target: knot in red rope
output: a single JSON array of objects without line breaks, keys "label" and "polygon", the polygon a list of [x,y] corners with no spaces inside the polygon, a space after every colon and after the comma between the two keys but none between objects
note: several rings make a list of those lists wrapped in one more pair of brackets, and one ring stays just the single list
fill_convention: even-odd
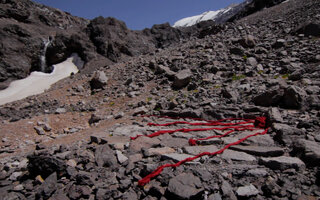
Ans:
[{"label": "knot in red rope", "polygon": [[266,128],[266,117],[257,117],[254,122],[254,126],[258,128]]},{"label": "knot in red rope", "polygon": [[189,145],[194,146],[198,145],[197,144],[196,140],[191,138],[190,140],[189,138]]}]

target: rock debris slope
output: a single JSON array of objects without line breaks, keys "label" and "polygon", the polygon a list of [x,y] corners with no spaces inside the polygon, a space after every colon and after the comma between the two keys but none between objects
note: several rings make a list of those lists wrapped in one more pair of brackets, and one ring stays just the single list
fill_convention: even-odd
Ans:
[{"label": "rock debris slope", "polygon": [[[149,39],[153,42],[155,51],[150,51],[144,54],[126,53],[145,49],[128,40],[112,44],[112,49],[127,45],[120,55],[126,55],[115,63],[107,60],[108,51],[115,59],[117,54],[102,43],[104,37],[122,37],[106,33],[101,23],[114,24],[113,19],[98,19],[91,21],[85,31],[102,32],[101,38],[91,34],[90,42],[94,48],[101,48],[93,53],[104,60],[95,61],[102,67],[96,70],[76,74],[57,83],[46,93],[8,104],[0,107],[1,122],[0,127],[1,140],[0,183],[1,199],[8,199],[167,199],[310,199],[319,199],[320,173],[320,47],[319,31],[320,21],[320,2],[315,0],[291,0],[221,26],[221,30],[202,36],[189,34],[186,30],[171,29],[165,25],[159,25],[150,30],[144,30],[144,36],[156,35]],[[170,118],[159,118],[151,115],[189,118],[183,121],[193,122],[190,118],[214,120],[229,118],[253,119],[258,116],[267,116],[268,133],[248,139],[239,145],[231,147],[220,155],[202,158],[175,168],[167,168],[142,188],[137,182],[163,164],[171,164],[206,151],[213,152],[255,132],[248,130],[235,132],[225,137],[201,141],[198,146],[189,146],[189,138],[202,138],[226,133],[218,130],[191,132],[177,132],[152,138],[146,137],[130,140],[133,136],[150,134],[160,130],[192,128],[186,124],[179,124],[168,127],[148,126],[148,123],[170,123],[178,120]],[[160,27],[170,29],[169,33]]]}]

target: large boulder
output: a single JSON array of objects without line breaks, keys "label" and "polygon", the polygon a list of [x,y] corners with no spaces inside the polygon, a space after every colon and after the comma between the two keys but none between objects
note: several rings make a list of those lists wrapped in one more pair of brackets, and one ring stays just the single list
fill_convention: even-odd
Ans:
[{"label": "large boulder", "polygon": [[304,34],[306,36],[313,36],[320,37],[320,23],[310,22],[306,23],[305,23],[301,25],[298,28],[295,32],[299,34]]},{"label": "large boulder", "polygon": [[41,174],[42,178],[46,178],[47,177],[55,172],[56,172],[58,177],[63,177],[66,173],[66,169],[67,167],[64,161],[59,159],[52,156],[44,155],[32,155],[27,158],[29,159],[28,170],[29,172],[32,177],[36,177],[36,176]]},{"label": "large boulder", "polygon": [[108,81],[108,77],[106,75],[103,71],[96,71],[93,76],[94,77],[90,80],[90,84],[91,90],[98,89],[104,89],[104,88],[107,84]]},{"label": "large boulder", "polygon": [[180,89],[185,87],[189,84],[192,79],[192,73],[190,69],[186,69],[181,71],[180,71],[175,74],[175,78],[173,82],[172,87],[175,89]]}]

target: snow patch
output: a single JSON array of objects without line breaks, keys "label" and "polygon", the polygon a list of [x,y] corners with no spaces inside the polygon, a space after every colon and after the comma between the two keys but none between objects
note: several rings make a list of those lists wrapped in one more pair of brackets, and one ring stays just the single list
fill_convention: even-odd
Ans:
[{"label": "snow patch", "polygon": [[53,70],[50,74],[36,71],[31,73],[28,77],[23,79],[14,81],[10,83],[9,87],[4,90],[0,91],[0,105],[15,101],[20,100],[29,96],[40,94],[51,87],[51,85],[64,78],[69,77],[72,73],[76,73],[80,70],[77,69],[83,67],[83,62],[80,57],[76,54],[72,54],[72,56],[65,61],[59,64],[53,66]]},{"label": "snow patch", "polygon": [[194,25],[202,21],[215,20],[213,19],[217,18],[220,14],[228,12],[231,8],[230,6],[230,8],[222,9],[215,11],[209,11],[205,12],[200,15],[198,15],[190,17],[184,18],[174,23],[173,27],[186,27]]}]

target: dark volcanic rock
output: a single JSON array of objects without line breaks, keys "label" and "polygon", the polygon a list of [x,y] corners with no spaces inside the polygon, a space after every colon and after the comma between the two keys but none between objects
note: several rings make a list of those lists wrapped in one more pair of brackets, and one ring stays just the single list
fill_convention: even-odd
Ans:
[{"label": "dark volcanic rock", "polygon": [[117,165],[117,160],[114,154],[113,150],[111,150],[109,146],[106,143],[105,145],[101,145],[96,149],[95,156],[96,164],[101,167],[116,167]]},{"label": "dark volcanic rock", "polygon": [[54,173],[47,177],[44,182],[40,187],[39,191],[38,191],[37,195],[46,199],[50,197],[55,191],[57,188],[57,174],[55,171]]},{"label": "dark volcanic rock", "polygon": [[34,176],[40,175],[44,178],[48,177],[50,175],[55,172],[56,172],[58,177],[64,176],[66,173],[66,164],[62,160],[55,158],[51,156],[43,155],[33,155],[28,157],[29,161],[28,170],[30,173],[30,175],[36,177]]},{"label": "dark volcanic rock", "polygon": [[320,23],[308,22],[310,23],[306,23],[300,26],[296,31],[296,33],[300,34],[304,34],[306,36],[315,36],[319,37],[320,35]]},{"label": "dark volcanic rock", "polygon": [[175,89],[180,89],[187,86],[190,82],[192,78],[192,72],[188,69],[180,71],[175,74],[175,78],[173,83],[172,86]]},{"label": "dark volcanic rock", "polygon": [[168,187],[166,196],[169,198],[178,199],[198,199],[203,191],[202,185],[200,179],[192,174],[188,174],[184,173],[173,178],[169,181],[169,185]]},{"label": "dark volcanic rock", "polygon": [[293,149],[292,154],[298,156],[308,164],[312,166],[320,166],[320,144],[316,142],[312,141],[304,140],[305,139],[301,139],[296,141],[293,143]]}]

